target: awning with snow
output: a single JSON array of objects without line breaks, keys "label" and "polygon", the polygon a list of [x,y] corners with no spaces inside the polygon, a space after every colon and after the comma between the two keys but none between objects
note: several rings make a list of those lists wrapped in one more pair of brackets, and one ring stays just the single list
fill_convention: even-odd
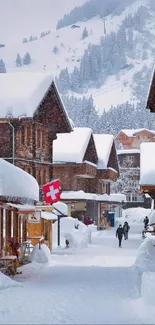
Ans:
[{"label": "awning with snow", "polygon": [[35,178],[21,169],[4,160],[5,159],[0,159],[0,199],[6,201],[12,202],[27,203],[31,203],[39,200],[39,186]]},{"label": "awning with snow", "polygon": [[52,220],[50,221],[54,220],[53,221],[58,219],[57,215],[51,212],[41,211],[41,218],[42,218],[46,220]]}]

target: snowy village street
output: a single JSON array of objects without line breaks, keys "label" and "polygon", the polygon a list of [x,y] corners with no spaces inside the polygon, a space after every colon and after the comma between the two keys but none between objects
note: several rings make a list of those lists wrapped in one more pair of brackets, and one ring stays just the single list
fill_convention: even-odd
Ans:
[{"label": "snowy village street", "polygon": [[24,266],[22,275],[15,277],[22,286],[1,291],[0,300],[0,316],[1,324],[102,324],[153,324],[148,316],[149,312],[147,307],[137,295],[134,279],[134,271],[132,267],[136,256],[136,250],[139,246],[141,242],[141,225],[136,225],[131,227],[130,237],[128,241],[123,241],[122,249],[118,248],[118,243],[115,234],[115,229],[103,232],[97,232],[93,234],[92,241],[88,248],[82,250],[72,251],[68,250],[62,251],[60,250],[59,254],[53,253],[52,258],[52,266],[42,269],[34,263]]}]

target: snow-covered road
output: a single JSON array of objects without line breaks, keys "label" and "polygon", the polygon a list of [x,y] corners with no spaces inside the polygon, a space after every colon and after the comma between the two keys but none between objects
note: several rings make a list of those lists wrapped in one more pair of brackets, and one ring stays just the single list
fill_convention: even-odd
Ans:
[{"label": "snow-covered road", "polygon": [[36,265],[29,264],[23,268],[23,274],[16,279],[22,283],[22,287],[8,289],[0,292],[0,323],[3,324],[153,324],[154,320],[147,323],[148,319],[147,310],[140,299],[137,295],[137,290],[135,286],[134,271],[131,265],[135,262],[136,250],[141,242],[140,232],[136,233],[135,228],[133,228],[128,241],[123,241],[123,247],[119,249],[114,231],[109,231],[94,233],[92,243],[87,249],[79,251],[74,251],[66,250],[65,253],[61,251],[52,255],[53,266],[43,269],[36,269]]}]

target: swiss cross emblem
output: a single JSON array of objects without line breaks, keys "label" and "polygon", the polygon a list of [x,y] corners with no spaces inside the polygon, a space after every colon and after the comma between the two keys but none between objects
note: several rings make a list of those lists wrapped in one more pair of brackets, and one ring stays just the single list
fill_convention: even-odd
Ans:
[{"label": "swiss cross emblem", "polygon": [[49,204],[54,203],[60,200],[60,181],[58,180],[54,180],[42,186],[42,188],[44,195],[44,201]]}]

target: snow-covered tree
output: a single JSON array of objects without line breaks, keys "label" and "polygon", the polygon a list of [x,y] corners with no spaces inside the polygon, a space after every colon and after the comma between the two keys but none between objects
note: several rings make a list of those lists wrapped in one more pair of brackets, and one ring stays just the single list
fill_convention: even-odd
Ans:
[{"label": "snow-covered tree", "polygon": [[28,41],[27,37],[26,39],[25,37],[23,40],[23,43],[27,43]]},{"label": "snow-covered tree", "polygon": [[59,55],[59,48],[56,46],[54,46],[53,51],[53,53],[57,55],[58,53]]},{"label": "snow-covered tree", "polygon": [[25,65],[29,65],[31,62],[31,57],[29,53],[27,52],[24,57],[23,60],[23,64]]},{"label": "snow-covered tree", "polygon": [[20,56],[18,52],[16,59],[16,65],[17,67],[21,67],[22,65],[22,61]]},{"label": "snow-covered tree", "polygon": [[86,26],[83,31],[81,39],[83,40],[84,39],[88,37],[88,29],[87,31]]},{"label": "snow-covered tree", "polygon": [[6,69],[4,61],[1,59],[0,60],[0,73],[6,73]]}]

